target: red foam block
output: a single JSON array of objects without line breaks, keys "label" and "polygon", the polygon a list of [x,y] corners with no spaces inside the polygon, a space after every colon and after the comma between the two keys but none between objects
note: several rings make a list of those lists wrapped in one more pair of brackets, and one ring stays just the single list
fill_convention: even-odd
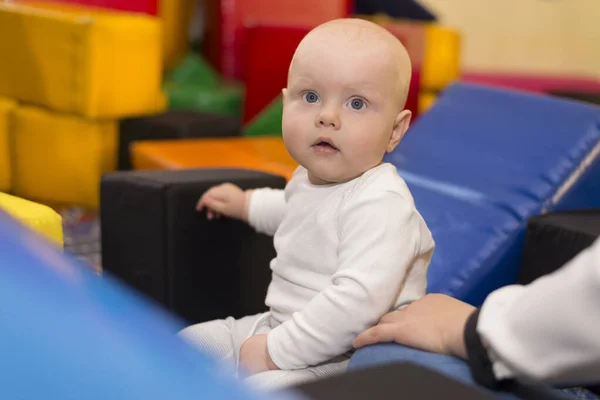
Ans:
[{"label": "red foam block", "polygon": [[353,13],[353,0],[211,0],[206,2],[205,12],[207,21],[205,47],[204,51],[211,64],[217,68],[225,78],[236,79],[241,79],[243,72],[243,42],[245,38],[245,27],[258,25],[301,26],[315,26],[332,19],[347,17]]},{"label": "red foam block", "polygon": [[[143,13],[155,16],[158,14],[158,0],[47,0],[48,2],[76,4],[95,7],[118,10],[120,11],[135,12]],[[164,1],[173,1],[171,0],[161,0]]]}]

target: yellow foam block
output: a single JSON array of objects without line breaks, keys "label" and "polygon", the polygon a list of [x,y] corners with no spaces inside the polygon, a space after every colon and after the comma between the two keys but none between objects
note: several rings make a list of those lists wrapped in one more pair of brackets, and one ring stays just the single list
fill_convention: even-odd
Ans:
[{"label": "yellow foam block", "polygon": [[430,92],[424,91],[419,94],[418,103],[419,110],[420,112],[424,112],[433,106],[437,98],[436,94]]},{"label": "yellow foam block", "polygon": [[0,94],[37,105],[41,105],[54,110],[82,115],[93,118],[113,118],[157,112],[165,108],[166,102],[161,90],[162,58],[161,22],[158,18],[139,14],[102,11],[93,8],[41,5],[0,3],[0,60]]},{"label": "yellow foam block", "polygon": [[32,107],[18,107],[14,113],[13,124],[14,159],[13,190],[16,195],[49,203],[97,207],[99,199],[99,185],[101,176],[105,173],[114,170],[116,166],[117,140],[117,123],[113,121],[96,121],[65,114],[59,114]]},{"label": "yellow foam block", "polygon": [[189,51],[189,29],[191,20],[197,1],[193,0],[163,0],[159,2],[159,14],[163,24],[163,55],[165,67],[169,69],[175,66]]},{"label": "yellow foam block", "polygon": [[62,219],[60,215],[50,207],[0,192],[0,208],[10,215],[19,220],[25,225],[48,239],[52,242],[62,247],[63,243],[63,234]]},{"label": "yellow foam block", "polygon": [[11,187],[11,168],[12,170],[10,155],[9,130],[9,118],[16,105],[16,103],[10,100],[0,98],[0,191],[8,191]]},{"label": "yellow foam block", "polygon": [[459,78],[460,74],[461,38],[459,33],[453,29],[435,24],[426,24],[426,43],[425,54],[421,72],[421,84],[426,89],[441,90],[453,81]]}]

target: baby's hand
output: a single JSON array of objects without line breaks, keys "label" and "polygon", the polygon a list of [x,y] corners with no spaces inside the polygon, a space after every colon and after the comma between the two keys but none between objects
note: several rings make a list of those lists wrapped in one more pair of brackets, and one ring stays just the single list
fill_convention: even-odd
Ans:
[{"label": "baby's hand", "polygon": [[209,220],[224,215],[228,217],[245,221],[248,219],[246,205],[246,193],[237,186],[230,183],[226,183],[221,185],[213,187],[204,193],[197,203],[196,207],[197,211],[201,211],[206,208],[207,210],[207,216]]},{"label": "baby's hand", "polygon": [[267,334],[260,334],[249,337],[243,344],[240,349],[239,362],[239,367],[244,371],[239,371],[249,376],[266,371],[279,369],[272,360],[269,354],[267,344]]}]

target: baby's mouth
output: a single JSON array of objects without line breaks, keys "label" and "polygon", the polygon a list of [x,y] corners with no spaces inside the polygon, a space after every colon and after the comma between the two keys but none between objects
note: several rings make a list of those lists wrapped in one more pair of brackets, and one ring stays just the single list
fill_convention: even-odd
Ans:
[{"label": "baby's mouth", "polygon": [[326,138],[318,138],[312,146],[312,147],[324,150],[335,151],[339,151],[339,150],[333,143],[330,139]]}]

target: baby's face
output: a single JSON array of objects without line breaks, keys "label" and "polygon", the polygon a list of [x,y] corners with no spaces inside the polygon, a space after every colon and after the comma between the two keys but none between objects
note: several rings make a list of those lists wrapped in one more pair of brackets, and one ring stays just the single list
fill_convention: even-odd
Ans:
[{"label": "baby's face", "polygon": [[402,110],[403,100],[399,92],[398,59],[390,54],[389,45],[384,41],[378,41],[376,36],[360,36],[334,30],[320,33],[299,47],[290,70],[288,86],[284,91],[283,138],[290,155],[308,170],[311,181],[316,184],[344,182],[359,176],[380,163],[386,151],[390,151],[396,145],[390,146],[390,140],[397,126],[399,114]]}]

